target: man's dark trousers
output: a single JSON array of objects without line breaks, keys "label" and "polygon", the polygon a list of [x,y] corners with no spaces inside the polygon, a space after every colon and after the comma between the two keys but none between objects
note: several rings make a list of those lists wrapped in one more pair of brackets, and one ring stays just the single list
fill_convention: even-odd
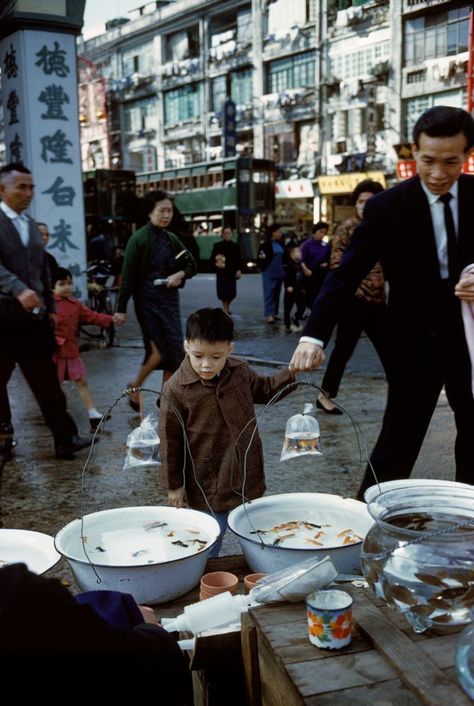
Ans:
[{"label": "man's dark trousers", "polygon": [[14,321],[0,321],[0,330],[2,343],[0,347],[0,423],[11,424],[11,413],[7,391],[7,385],[16,363],[18,364],[37,400],[46,422],[52,433],[56,447],[70,445],[72,436],[77,435],[77,427],[67,411],[66,400],[58,379],[55,365],[52,359],[55,347],[53,335],[49,320],[45,318],[40,320]]}]

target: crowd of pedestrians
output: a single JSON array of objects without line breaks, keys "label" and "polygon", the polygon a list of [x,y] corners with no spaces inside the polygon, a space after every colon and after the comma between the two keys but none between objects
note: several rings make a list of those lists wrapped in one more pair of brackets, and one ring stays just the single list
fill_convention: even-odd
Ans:
[{"label": "crowd of pedestrians", "polygon": [[[178,291],[197,270],[192,254],[169,228],[174,207],[166,192],[152,192],[147,199],[148,222],[129,239],[124,256],[115,324],[125,323],[128,300],[132,297],[144,338],[145,360],[131,386],[139,387],[154,368],[162,369],[165,393],[159,421],[170,503],[178,507],[186,504],[217,513],[223,535],[226,512],[237,504],[234,484],[241,485],[243,469],[234,467],[232,443],[254,417],[253,404],[266,402],[295,379],[296,372],[318,369],[324,360],[324,349],[336,329],[335,346],[327,367],[317,405],[328,414],[339,413],[335,399],[346,365],[363,330],[378,352],[388,379],[388,398],[381,431],[357,497],[372,483],[374,469],[380,482],[410,476],[443,385],[456,422],[455,458],[456,480],[472,484],[472,430],[474,426],[474,361],[470,356],[474,346],[462,315],[465,304],[474,309],[474,247],[473,224],[474,177],[460,173],[474,145],[474,119],[462,109],[439,106],[426,111],[415,124],[413,149],[418,175],[387,190],[369,179],[360,183],[353,192],[354,216],[338,225],[331,241],[327,223],[318,222],[305,242],[285,241],[281,225],[274,222],[259,250],[258,262],[262,275],[265,320],[273,326],[278,319],[282,287],[285,329],[295,332],[310,311],[289,366],[267,379],[231,356],[234,327],[229,307],[235,296],[242,263],[227,228],[210,256],[216,271],[217,294],[223,309],[201,309],[187,319],[186,342],[182,338]],[[23,164],[12,163],[0,169],[0,325],[3,333],[0,349],[0,440],[8,452],[13,448],[13,426],[7,386],[15,365],[20,367],[52,432],[56,458],[70,458],[91,441],[80,435],[68,411],[60,380],[76,380],[94,430],[101,416],[92,400],[77,346],[76,327],[82,316],[108,326],[112,317],[97,319],[72,297],[72,275],[46,256],[47,232],[25,213],[33,196],[33,176]],[[121,652],[164,651],[179,675],[182,667],[179,653],[158,628],[145,625],[140,610],[132,629],[120,634],[124,644],[114,643]],[[16,586],[41,590],[43,586],[18,568],[0,571],[0,600],[11,606]],[[248,498],[260,497],[265,491],[261,445],[256,434],[247,469]],[[74,610],[79,622],[86,616],[103,641],[105,651],[113,651],[110,628],[89,612]],[[177,408],[189,438],[187,450],[182,447],[182,430],[171,407]],[[80,651],[80,625],[71,642],[71,652]],[[0,606],[7,628],[15,614]],[[69,611],[72,599],[64,590],[59,599]],[[30,647],[33,651],[49,645],[42,639]],[[138,399],[130,394],[131,407],[138,410]],[[18,651],[24,650],[24,639],[19,640]]]},{"label": "crowd of pedestrians", "polygon": [[[341,413],[335,401],[345,368],[363,331],[371,340],[387,374],[390,392],[381,434],[371,460],[382,479],[410,475],[443,383],[454,411],[458,433],[455,450],[458,479],[469,480],[470,436],[474,414],[471,388],[465,385],[472,369],[460,313],[460,301],[472,301],[472,275],[460,279],[463,269],[474,262],[469,199],[473,179],[460,173],[474,142],[473,118],[461,109],[438,107],[425,112],[415,125],[413,149],[419,175],[384,192],[381,185],[368,179],[358,184],[352,195],[354,215],[331,230],[322,220],[303,241],[284,231],[278,222],[269,226],[256,258],[262,277],[264,319],[270,326],[278,323],[283,289],[284,327],[290,333],[304,329],[292,361],[293,370],[309,370],[322,364],[324,347],[336,330],[334,348],[328,362],[317,404],[327,414]],[[34,393],[53,436],[57,458],[68,458],[90,442],[81,436],[67,410],[60,383],[64,379],[76,380],[93,429],[101,417],[92,400],[75,338],[77,323],[85,319],[107,326],[113,319],[95,316],[72,298],[72,279],[45,249],[48,241],[47,224],[37,223],[25,213],[34,194],[31,172],[21,164],[9,164],[0,171],[0,323],[4,333],[0,356],[0,441],[13,447],[13,430],[7,386],[13,368],[18,364]],[[174,374],[185,357],[181,327],[178,290],[196,273],[196,261],[180,239],[169,229],[173,216],[173,202],[165,192],[156,191],[146,197],[147,223],[129,239],[117,276],[120,286],[115,324],[125,323],[128,300],[132,297],[144,340],[144,361],[130,387],[140,387],[153,370],[162,369],[164,383]],[[226,227],[210,258],[216,274],[217,297],[227,315],[236,296],[242,266],[238,244],[233,242],[231,229]],[[106,256],[106,239],[96,232],[91,242],[95,253]],[[138,394],[130,393],[130,406],[139,410]],[[410,366],[400,363],[410,346]],[[414,388],[423,402],[411,403]],[[360,493],[372,478],[368,472]]]}]

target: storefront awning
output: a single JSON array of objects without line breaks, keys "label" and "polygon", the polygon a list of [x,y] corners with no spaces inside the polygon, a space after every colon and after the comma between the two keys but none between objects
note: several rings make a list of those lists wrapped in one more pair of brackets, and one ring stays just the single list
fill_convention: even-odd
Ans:
[{"label": "storefront awning", "polygon": [[369,179],[380,183],[384,187],[386,187],[385,175],[381,171],[370,171],[361,173],[357,172],[338,175],[324,176],[318,177],[318,181],[319,189],[321,194],[343,194],[352,193],[359,182]]},{"label": "storefront awning", "polygon": [[314,192],[312,183],[310,179],[297,179],[293,180],[283,180],[275,182],[275,195],[276,199],[312,198],[314,197]]}]

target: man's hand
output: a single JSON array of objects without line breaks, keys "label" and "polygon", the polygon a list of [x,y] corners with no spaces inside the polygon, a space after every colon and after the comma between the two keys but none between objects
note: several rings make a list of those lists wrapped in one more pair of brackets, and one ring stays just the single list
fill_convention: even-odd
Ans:
[{"label": "man's hand", "polygon": [[290,286],[286,288],[286,291],[289,293],[293,293],[293,291],[294,291],[292,286]]},{"label": "man's hand", "polygon": [[35,291],[30,289],[26,288],[16,297],[22,306],[26,311],[32,311],[36,307],[41,305],[40,299]]},{"label": "man's hand", "polygon": [[293,354],[289,367],[292,372],[313,370],[319,368],[323,362],[325,358],[323,350],[319,345],[307,342],[299,343]]},{"label": "man's hand", "polygon": [[301,267],[303,272],[305,276],[310,277],[312,274],[312,270],[311,270],[306,266],[304,262],[301,262]]},{"label": "man's hand", "polygon": [[238,279],[240,279],[242,275],[241,271],[239,270],[237,270],[235,274],[235,278]]},{"label": "man's hand", "polygon": [[185,501],[185,489],[183,485],[182,487],[172,490],[168,490],[168,500],[169,504],[177,508],[187,507],[187,503]]},{"label": "man's hand", "polygon": [[455,288],[455,295],[463,301],[470,302],[474,302],[474,271],[466,275],[459,281]]},{"label": "man's hand", "polygon": [[167,282],[166,287],[170,288],[174,288],[179,287],[182,281],[185,277],[185,273],[182,270],[178,272],[168,276],[167,278]]},{"label": "man's hand", "polygon": [[48,314],[49,319],[53,327],[56,327],[57,323],[57,314],[53,312]]},{"label": "man's hand", "polygon": [[113,316],[113,321],[115,325],[119,326],[123,325],[126,321],[127,317],[125,313],[120,313],[116,312]]}]

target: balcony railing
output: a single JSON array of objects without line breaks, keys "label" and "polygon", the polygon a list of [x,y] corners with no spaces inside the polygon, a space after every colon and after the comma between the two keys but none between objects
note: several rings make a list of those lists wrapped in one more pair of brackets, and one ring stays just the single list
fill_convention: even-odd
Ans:
[{"label": "balcony railing", "polygon": [[286,34],[279,35],[271,34],[264,38],[263,43],[264,52],[266,56],[280,55],[283,52],[292,52],[299,51],[310,48],[314,48],[315,40],[315,30],[314,26],[299,26],[295,25],[290,28]]},{"label": "balcony railing", "polygon": [[450,4],[449,0],[403,0],[403,12],[405,13],[417,11],[424,9],[428,7],[432,8],[433,6],[442,5],[446,5]]},{"label": "balcony railing", "polygon": [[201,69],[201,64],[199,58],[195,57],[178,61],[171,61],[164,64],[161,69],[162,83],[168,86],[171,84],[178,83],[185,78],[196,79]]}]

